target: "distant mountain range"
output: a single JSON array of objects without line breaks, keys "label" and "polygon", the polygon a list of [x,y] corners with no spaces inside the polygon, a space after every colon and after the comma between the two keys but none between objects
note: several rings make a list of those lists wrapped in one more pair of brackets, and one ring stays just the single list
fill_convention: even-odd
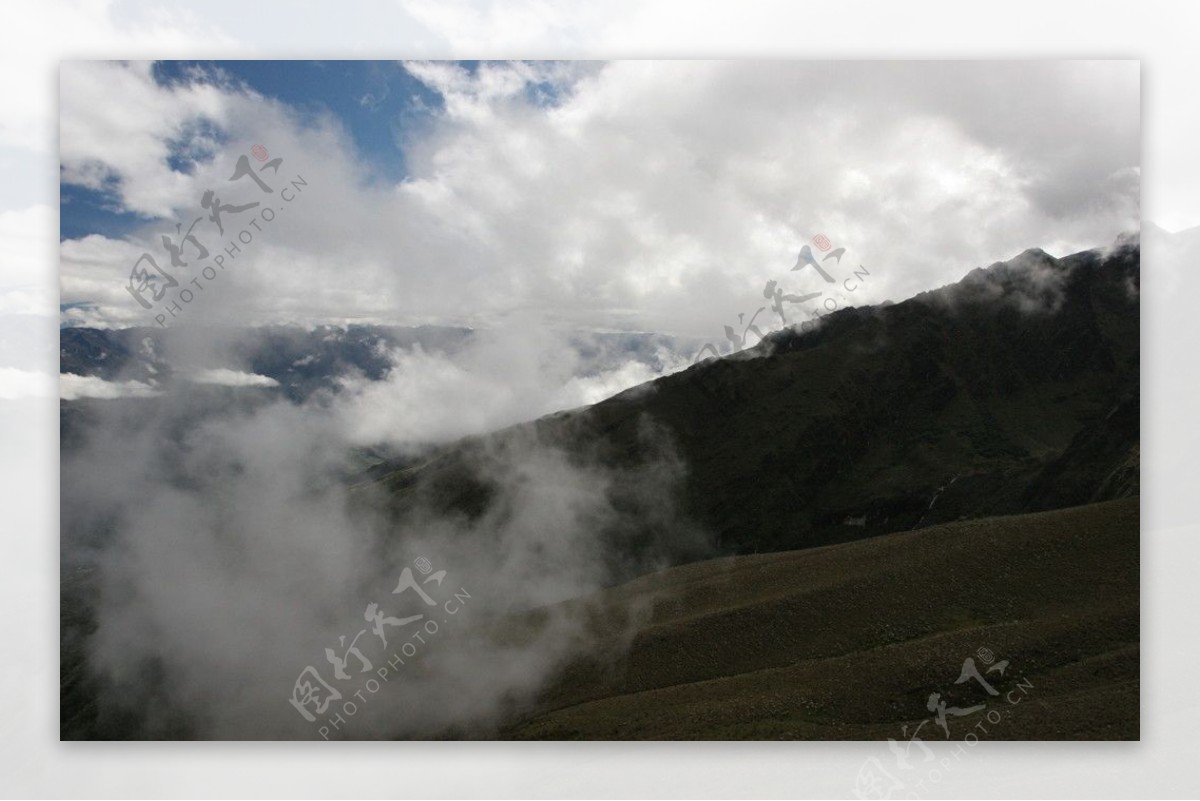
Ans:
[{"label": "distant mountain range", "polygon": [[[220,358],[205,367],[238,370],[268,378],[278,383],[278,392],[298,403],[319,390],[338,390],[338,379],[355,372],[372,381],[383,379],[392,365],[391,352],[419,347],[428,354],[454,355],[470,344],[478,334],[470,328],[435,326],[406,327],[373,325],[303,327],[289,326],[250,327],[221,332]],[[191,330],[153,327],[110,329],[71,327],[60,330],[60,373],[96,377],[108,381],[134,381],[161,386],[186,377],[173,354],[190,352],[195,335]],[[694,352],[696,344],[691,340],[650,333],[603,333],[577,332],[563,335],[580,357],[580,374],[586,375],[611,369],[633,359],[661,369],[660,352]]]}]

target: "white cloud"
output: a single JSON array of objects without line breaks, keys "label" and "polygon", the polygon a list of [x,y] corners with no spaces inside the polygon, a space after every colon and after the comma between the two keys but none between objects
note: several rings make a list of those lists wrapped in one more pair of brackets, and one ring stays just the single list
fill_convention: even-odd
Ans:
[{"label": "white cloud", "polygon": [[211,83],[199,81],[168,87],[156,83],[149,62],[66,62],[60,70],[61,96],[80,100],[63,104],[60,116],[60,155],[63,181],[101,191],[116,183],[123,210],[158,217],[170,217],[173,210],[195,201],[193,178],[171,169],[168,163],[172,143],[186,140],[188,148],[201,152],[214,150],[217,144],[200,124],[225,126],[236,94]]},{"label": "white cloud", "polygon": [[392,367],[384,380],[371,381],[361,377],[344,379],[340,410],[349,441],[368,446],[384,442],[400,447],[446,441],[462,436],[480,434],[557,411],[593,403],[634,386],[688,366],[678,355],[661,352],[659,369],[632,358],[620,359],[613,366],[583,374],[580,351],[567,342],[567,336],[532,319],[515,319],[496,329],[477,332],[468,346],[452,356],[427,353],[419,348],[391,353]]},{"label": "white cloud", "polygon": [[279,385],[275,379],[262,375],[238,371],[226,368],[212,368],[197,371],[188,376],[189,380],[198,383],[202,383],[233,387],[274,387]]},{"label": "white cloud", "polygon": [[86,398],[107,399],[134,397],[152,397],[159,394],[159,390],[149,384],[136,381],[107,381],[95,376],[85,376],[67,373],[59,376],[59,397],[64,400],[77,400]]},{"label": "white cloud", "polygon": [[692,364],[688,358],[661,350],[658,355],[662,368],[658,369],[642,361],[631,360],[614,368],[592,375],[571,377],[554,395],[548,405],[550,411],[590,405],[613,396],[623,391],[686,368]]},{"label": "white cloud", "polygon": [[[167,384],[153,414],[124,414],[117,408],[63,455],[62,548],[66,565],[95,564],[102,588],[89,666],[118,685],[101,701],[130,706],[135,716],[159,708],[185,713],[197,737],[310,738],[318,734],[285,701],[299,673],[352,626],[359,630],[367,603],[385,602],[401,568],[424,555],[478,600],[478,614],[454,620],[457,637],[446,637],[421,658],[422,669],[390,684],[343,734],[351,737],[430,736],[448,725],[486,726],[504,714],[512,700],[534,693],[563,659],[577,652],[586,628],[572,610],[548,611],[561,619],[519,644],[495,641],[496,617],[560,602],[707,549],[705,534],[675,511],[683,468],[665,435],[647,423],[636,463],[609,470],[602,459],[567,457],[548,437],[516,435],[485,446],[465,466],[497,492],[475,520],[420,505],[402,518],[376,517],[371,499],[378,487],[348,488],[345,478],[363,468],[349,454],[352,444],[418,444],[494,428],[554,404],[645,376],[620,365],[557,397],[578,353],[534,323],[522,321],[450,358],[398,352],[396,367],[384,382],[347,382],[345,391],[298,405],[281,399],[210,415],[189,386]],[[139,676],[147,661],[162,665],[165,697],[158,696]],[[653,526],[663,537],[645,549],[623,540],[642,526]],[[205,377],[228,383],[261,383],[250,374],[212,370]],[[99,556],[89,544],[101,525],[107,545]],[[388,652],[364,643],[364,649],[382,666]],[[94,379],[88,389],[112,391],[115,385]],[[152,711],[144,734],[156,733]]]},{"label": "white cloud", "polygon": [[[132,84],[165,119],[147,128],[159,149],[155,168],[123,146],[104,156],[105,138],[83,134],[65,150],[92,153],[120,176],[123,202],[142,209],[172,205],[185,222],[199,216],[202,188],[225,183],[236,157],[260,140],[285,159],[279,180],[301,174],[309,186],[264,229],[186,313],[200,322],[345,320],[455,323],[484,327],[517,310],[534,310],[578,327],[613,327],[710,336],[742,312],[753,313],[767,279],[781,280],[787,292],[815,291],[812,275],[789,273],[798,246],[820,231],[850,250],[842,270],[864,262],[873,276],[854,303],[898,299],[957,279],[970,270],[1039,245],[1056,254],[1103,244],[1138,224],[1138,72],[1136,62],[991,63],[617,62],[604,64],[483,64],[473,73],[450,63],[413,63],[407,69],[445,99],[445,111],[405,146],[411,178],[395,186],[380,185],[336,120],[319,116],[301,123],[288,107],[227,86],[182,91],[153,85],[144,66],[78,65],[90,95],[64,90],[64,117],[91,119],[73,107],[112,104],[103,87]],[[138,253],[155,248],[168,223],[149,227],[126,244],[99,241],[63,244],[63,300],[102,300],[116,322],[143,314],[121,288]],[[164,143],[197,108],[221,117],[231,141],[209,164],[150,187],[165,167]],[[237,233],[205,233],[213,251]],[[128,72],[120,82],[99,79],[113,69]]]}]

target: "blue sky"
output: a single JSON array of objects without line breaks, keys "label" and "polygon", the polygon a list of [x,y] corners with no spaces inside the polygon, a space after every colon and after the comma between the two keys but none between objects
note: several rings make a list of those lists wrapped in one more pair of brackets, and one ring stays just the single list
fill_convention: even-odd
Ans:
[{"label": "blue sky", "polygon": [[[359,157],[369,165],[372,177],[394,183],[407,177],[404,143],[444,107],[441,96],[411,75],[399,61],[300,61],[244,60],[240,61],[162,61],[154,63],[153,76],[158,86],[165,87],[202,80],[243,86],[263,96],[285,103],[302,118],[331,114],[345,127]],[[112,237],[125,237],[153,218],[123,210],[115,192],[98,190],[64,181],[60,184],[60,239],[73,239],[94,233]],[[172,169],[187,174],[192,167],[181,144],[169,160]],[[456,62],[471,72],[477,70],[479,61]]]}]

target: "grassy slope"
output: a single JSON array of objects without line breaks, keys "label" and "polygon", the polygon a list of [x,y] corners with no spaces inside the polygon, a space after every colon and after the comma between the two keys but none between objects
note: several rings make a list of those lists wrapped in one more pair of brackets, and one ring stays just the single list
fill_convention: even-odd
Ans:
[{"label": "grassy slope", "polygon": [[[1138,501],[1136,497],[1051,512],[959,522],[899,534],[802,551],[725,558],[669,569],[605,591],[595,599],[614,621],[639,604],[654,608],[626,655],[571,665],[544,695],[540,707],[501,734],[513,738],[596,739],[904,739],[900,727],[933,718],[925,706],[929,693],[940,691],[950,705],[966,707],[989,699],[975,682],[954,686],[964,659],[984,647],[1011,663],[1003,678],[989,677],[1002,694],[988,705],[1003,716],[1001,724],[989,725],[988,739],[1138,739],[1139,616]],[[958,740],[987,713],[951,720],[951,735]],[[1019,680],[1032,685],[1010,706],[1003,697]],[[922,728],[923,739],[939,740],[943,733],[931,723]],[[602,640],[597,654],[626,653]],[[616,624],[606,635],[615,643]]]}]

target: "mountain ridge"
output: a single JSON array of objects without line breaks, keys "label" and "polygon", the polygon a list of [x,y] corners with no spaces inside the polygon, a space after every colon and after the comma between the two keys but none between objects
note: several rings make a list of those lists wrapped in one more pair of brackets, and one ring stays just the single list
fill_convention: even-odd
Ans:
[{"label": "mountain ridge", "polygon": [[[658,427],[687,469],[679,500],[684,515],[711,532],[711,554],[789,550],[833,543],[950,521],[1059,508],[1137,494],[1140,245],[1127,241],[1057,259],[1037,248],[967,275],[960,281],[898,303],[837,310],[810,331],[784,330],[767,335],[761,343],[731,356],[710,359],[587,407],[566,411],[446,447],[431,461],[381,475],[393,512],[402,515],[421,503],[471,516],[486,506],[491,492],[485,452],[495,443],[520,436],[619,468],[637,464],[644,458],[646,422]],[[696,554],[656,554],[670,563],[696,558]]]}]

